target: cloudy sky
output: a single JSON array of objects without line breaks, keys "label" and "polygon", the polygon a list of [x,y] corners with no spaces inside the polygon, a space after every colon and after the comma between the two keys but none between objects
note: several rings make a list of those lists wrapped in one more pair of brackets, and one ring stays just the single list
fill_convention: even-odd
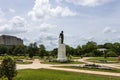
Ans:
[{"label": "cloudy sky", "polygon": [[3,34],[16,36],[21,38],[24,40],[24,44],[28,44],[32,42],[36,42],[39,44],[44,44],[47,48],[48,49],[52,49],[56,47],[57,47],[59,33],[60,33],[62,29],[64,31],[65,39],[65,43],[71,46],[75,47],[80,44],[80,45],[84,44],[89,41],[94,41],[98,43],[99,44],[103,44],[106,42],[120,42],[120,0],[0,0],[0,34],[3,35]]}]

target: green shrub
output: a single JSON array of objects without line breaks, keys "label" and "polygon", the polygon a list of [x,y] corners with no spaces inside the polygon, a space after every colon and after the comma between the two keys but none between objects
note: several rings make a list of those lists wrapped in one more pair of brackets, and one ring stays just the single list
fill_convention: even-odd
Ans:
[{"label": "green shrub", "polygon": [[117,54],[115,52],[111,51],[110,51],[108,52],[107,53],[107,57],[117,57]]},{"label": "green shrub", "polygon": [[3,77],[3,72],[1,64],[0,67],[0,78]]},{"label": "green shrub", "polygon": [[13,76],[14,78],[17,74],[16,65],[15,61],[11,58],[9,57],[5,57],[7,58],[4,58],[1,65],[2,73],[4,76],[8,78],[8,80],[13,80]]}]

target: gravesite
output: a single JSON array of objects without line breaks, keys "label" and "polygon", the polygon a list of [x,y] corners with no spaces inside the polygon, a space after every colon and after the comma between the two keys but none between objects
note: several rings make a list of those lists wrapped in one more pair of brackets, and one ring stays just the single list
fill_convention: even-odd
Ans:
[{"label": "gravesite", "polygon": [[120,23],[120,1],[118,0],[0,0],[0,80],[120,80]]}]

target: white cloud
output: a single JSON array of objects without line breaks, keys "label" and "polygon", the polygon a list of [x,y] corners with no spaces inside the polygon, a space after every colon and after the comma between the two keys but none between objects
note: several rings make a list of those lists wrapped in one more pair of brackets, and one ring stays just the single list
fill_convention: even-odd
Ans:
[{"label": "white cloud", "polygon": [[92,7],[105,4],[106,3],[113,1],[114,0],[66,0],[67,2],[72,3],[76,5],[85,6]]},{"label": "white cloud", "polygon": [[116,33],[118,31],[114,29],[113,29],[110,27],[105,27],[103,31],[103,33]]},{"label": "white cloud", "polygon": [[61,3],[63,0],[56,0],[57,3]]},{"label": "white cloud", "polygon": [[103,31],[103,33],[107,33],[111,32],[111,28],[109,27],[105,27]]},{"label": "white cloud", "polygon": [[120,39],[120,35],[116,37],[118,38],[119,41]]},{"label": "white cloud", "polygon": [[1,8],[0,9],[0,16],[4,16],[4,14]]},{"label": "white cloud", "polygon": [[61,17],[68,16],[73,16],[77,15],[77,14],[71,11],[68,7],[63,7],[65,8],[58,6],[55,8],[50,10],[51,12],[51,16],[63,16]]},{"label": "white cloud", "polygon": [[4,22],[5,20],[4,16],[5,14],[0,7],[0,24]]},{"label": "white cloud", "polygon": [[13,27],[25,27],[26,21],[25,19],[19,16],[15,16],[15,18],[14,16],[10,22]]},{"label": "white cloud", "polygon": [[29,41],[31,40],[27,37],[22,37],[24,38],[21,38],[24,42],[25,45],[30,45],[28,44],[33,43]]},{"label": "white cloud", "polygon": [[52,8],[52,6],[49,1],[50,0],[35,0],[35,4],[33,8],[29,13],[28,11],[28,16],[32,17],[33,20],[39,20],[48,18],[52,17],[63,16],[61,17],[68,16],[75,16],[76,14],[76,13],[72,11],[67,7],[55,6],[57,7]]},{"label": "white cloud", "polygon": [[38,44],[44,44],[48,49],[48,46],[50,50],[51,49],[57,47],[57,40],[58,40],[55,34],[45,33],[46,32],[41,32],[38,39],[36,40]]},{"label": "white cloud", "polygon": [[13,13],[17,12],[13,9],[11,8],[10,7],[9,12]]},{"label": "white cloud", "polygon": [[6,22],[7,23],[1,26],[0,27],[0,33],[3,34],[14,34],[25,33],[26,32],[25,28],[26,24],[26,21],[24,20],[25,19],[19,16],[14,16],[16,17],[13,17],[10,21]]},{"label": "white cloud", "polygon": [[94,36],[85,36],[87,37],[83,36],[85,37],[81,37],[82,41],[92,41],[94,38]]},{"label": "white cloud", "polygon": [[56,35],[48,33],[42,32],[39,36],[39,40],[37,41],[40,43],[45,42],[49,41],[47,42],[57,40]]},{"label": "white cloud", "polygon": [[54,28],[58,26],[49,24],[46,23],[42,23],[39,28],[41,30],[39,31],[44,31],[44,32]]}]

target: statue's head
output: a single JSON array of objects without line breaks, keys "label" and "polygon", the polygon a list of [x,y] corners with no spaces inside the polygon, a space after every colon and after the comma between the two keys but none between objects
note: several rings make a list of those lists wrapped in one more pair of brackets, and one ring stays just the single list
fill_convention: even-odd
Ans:
[{"label": "statue's head", "polygon": [[60,32],[63,33],[63,31]]}]

